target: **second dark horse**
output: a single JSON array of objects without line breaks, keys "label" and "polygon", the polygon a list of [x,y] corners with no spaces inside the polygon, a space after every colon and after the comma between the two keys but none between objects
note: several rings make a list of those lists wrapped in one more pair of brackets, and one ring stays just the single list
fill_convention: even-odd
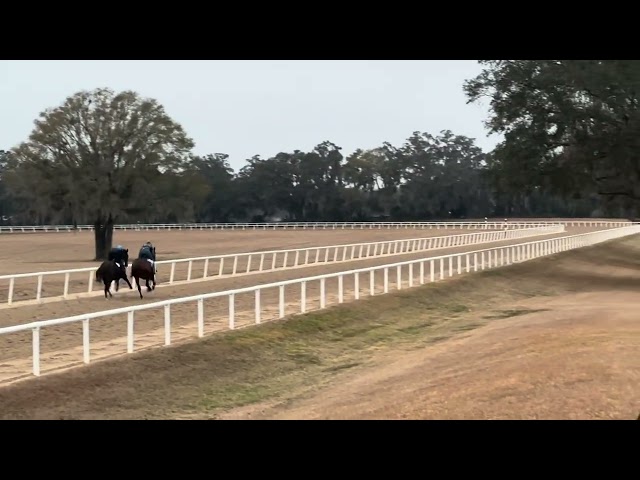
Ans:
[{"label": "second dark horse", "polygon": [[[156,286],[155,269],[153,265],[145,258],[136,258],[131,265],[131,275],[132,279],[135,278],[141,300],[143,297],[140,284],[140,280],[142,279],[146,281],[147,292],[154,290]],[[152,281],[152,286],[150,285],[149,281]]]}]

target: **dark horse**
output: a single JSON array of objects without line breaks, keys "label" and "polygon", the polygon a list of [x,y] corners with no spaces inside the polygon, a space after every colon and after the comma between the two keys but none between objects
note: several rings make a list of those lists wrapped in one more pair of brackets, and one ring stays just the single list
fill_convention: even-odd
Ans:
[{"label": "dark horse", "polygon": [[[143,297],[140,284],[140,279],[146,280],[147,293],[156,288],[155,270],[155,266],[150,263],[146,258],[136,258],[131,265],[131,279],[135,278],[141,300]],[[153,285],[150,285],[150,280],[152,281]]]},{"label": "dark horse", "polygon": [[[128,255],[128,249],[126,249],[120,245],[118,245],[110,250],[107,260],[114,261],[119,266],[123,266],[125,271],[128,265],[129,256]],[[116,293],[119,289],[119,282],[120,278],[116,278]]]},{"label": "dark horse", "polygon": [[108,260],[103,262],[97,270],[95,275],[96,281],[103,281],[104,285],[105,298],[107,298],[107,293],[111,298],[110,286],[112,281],[116,281],[116,292],[118,289],[118,283],[120,279],[124,279],[131,290],[132,286],[127,277],[126,268],[117,262],[110,260]]}]

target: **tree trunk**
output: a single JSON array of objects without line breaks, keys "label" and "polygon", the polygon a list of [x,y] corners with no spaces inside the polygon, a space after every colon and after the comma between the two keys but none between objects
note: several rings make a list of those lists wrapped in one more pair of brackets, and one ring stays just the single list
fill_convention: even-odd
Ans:
[{"label": "tree trunk", "polygon": [[113,219],[111,213],[106,220],[98,218],[94,224],[95,256],[94,260],[96,261],[107,260],[108,254],[112,247],[113,231]]}]

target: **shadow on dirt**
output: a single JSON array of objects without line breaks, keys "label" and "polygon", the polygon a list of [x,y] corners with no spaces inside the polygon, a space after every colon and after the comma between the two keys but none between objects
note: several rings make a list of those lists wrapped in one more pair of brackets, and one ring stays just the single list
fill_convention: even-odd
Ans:
[{"label": "shadow on dirt", "polygon": [[630,268],[640,271],[640,242],[634,238],[635,242],[633,244],[627,243],[612,243],[608,245],[606,249],[598,248],[598,245],[579,251],[581,259],[592,262],[596,265],[623,268]]},{"label": "shadow on dirt", "polygon": [[592,248],[579,249],[568,253],[566,257],[548,258],[543,260],[549,268],[527,268],[527,262],[521,264],[524,270],[523,275],[526,279],[542,281],[551,286],[557,284],[570,285],[573,290],[611,290],[640,292],[640,242],[635,239],[633,243],[611,243],[605,250],[597,245]]}]

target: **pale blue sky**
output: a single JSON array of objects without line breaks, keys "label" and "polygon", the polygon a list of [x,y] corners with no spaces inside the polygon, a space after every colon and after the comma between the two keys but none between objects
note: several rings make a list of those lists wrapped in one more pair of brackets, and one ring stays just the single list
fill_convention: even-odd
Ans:
[{"label": "pale blue sky", "polygon": [[156,98],[196,142],[195,154],[226,153],[230,155],[230,164],[236,171],[243,166],[246,159],[259,153],[264,159],[281,151],[309,150],[326,139],[342,147],[345,157],[357,148],[373,148],[387,141],[399,146],[416,130],[435,134],[444,129],[475,138],[478,145],[487,152],[499,141],[496,136],[488,137],[482,123],[487,114],[486,106],[467,105],[462,89],[463,82],[480,72],[479,64],[474,60],[366,61],[273,60],[237,61],[5,61],[0,61],[0,149],[7,149],[27,138],[33,126],[33,121],[43,109],[61,104],[65,98],[79,90],[106,87],[118,90],[132,89],[144,96]]}]

